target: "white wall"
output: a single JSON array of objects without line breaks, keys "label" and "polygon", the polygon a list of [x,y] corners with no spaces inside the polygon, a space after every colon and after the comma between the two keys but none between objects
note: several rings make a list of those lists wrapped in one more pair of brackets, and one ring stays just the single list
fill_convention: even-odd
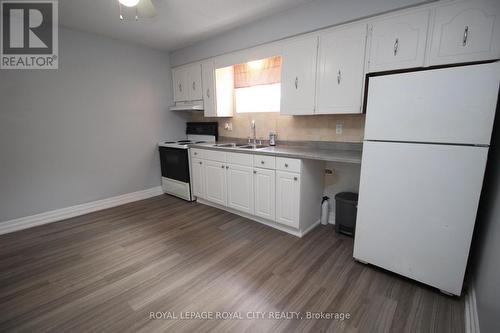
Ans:
[{"label": "white wall", "polygon": [[328,162],[326,165],[326,169],[332,170],[333,174],[329,175],[325,175],[325,184],[324,195],[330,197],[330,213],[335,215],[335,195],[340,192],[352,192],[359,193],[360,173],[361,165],[359,164]]},{"label": "white wall", "polygon": [[371,16],[389,11],[431,1],[419,0],[316,0],[268,17],[206,40],[201,41],[191,46],[175,51],[171,53],[171,66],[176,66],[233,51],[280,39],[334,25]]},{"label": "white wall", "polygon": [[111,39],[65,29],[60,29],[60,70],[0,70],[0,222],[21,217],[149,188],[160,185],[160,167],[156,145],[161,139],[183,135],[185,121],[181,115],[166,111],[172,100],[169,58],[167,54]]}]

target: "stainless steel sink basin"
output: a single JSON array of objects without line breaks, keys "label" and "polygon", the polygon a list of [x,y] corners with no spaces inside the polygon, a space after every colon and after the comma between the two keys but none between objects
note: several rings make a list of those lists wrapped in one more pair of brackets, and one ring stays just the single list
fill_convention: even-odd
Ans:
[{"label": "stainless steel sink basin", "polygon": [[215,147],[228,148],[233,148],[252,149],[260,149],[269,147],[270,146],[259,144],[250,144],[246,143],[242,144],[232,143],[222,143],[220,144],[216,144],[212,145]]},{"label": "stainless steel sink basin", "polygon": [[269,147],[266,145],[259,144],[255,145],[244,145],[237,148],[250,149],[258,149],[265,148]]},{"label": "stainless steel sink basin", "polygon": [[237,144],[233,143],[224,143],[222,144],[216,144],[213,146],[218,147],[225,147],[230,148],[237,147]]}]

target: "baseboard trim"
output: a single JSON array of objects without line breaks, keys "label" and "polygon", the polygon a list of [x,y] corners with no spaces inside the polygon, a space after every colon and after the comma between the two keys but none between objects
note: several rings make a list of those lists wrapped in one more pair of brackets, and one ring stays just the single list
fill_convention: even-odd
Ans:
[{"label": "baseboard trim", "polygon": [[273,221],[269,220],[253,215],[242,212],[231,208],[214,203],[201,198],[197,198],[196,200],[198,203],[217,208],[249,219],[255,221],[273,228],[290,234],[300,238],[320,224],[321,221],[319,220],[316,221],[306,229],[303,231],[291,228]]},{"label": "baseboard trim", "polygon": [[469,287],[465,296],[465,333],[480,333],[480,330],[477,310],[476,295],[474,285],[471,283]]},{"label": "baseboard trim", "polygon": [[42,225],[55,222],[74,217],[105,209],[148,198],[160,195],[163,193],[161,185],[152,188],[95,201],[37,214],[6,221],[0,223],[0,235]]}]

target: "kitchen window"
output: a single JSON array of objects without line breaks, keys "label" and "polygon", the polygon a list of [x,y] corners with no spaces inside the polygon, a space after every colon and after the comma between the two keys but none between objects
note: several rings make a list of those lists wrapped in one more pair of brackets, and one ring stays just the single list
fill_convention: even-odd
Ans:
[{"label": "kitchen window", "polygon": [[281,85],[280,81],[281,77],[281,56],[274,56],[269,58],[261,59],[233,66],[234,74],[234,88],[235,108],[237,113],[266,112],[280,112]]}]

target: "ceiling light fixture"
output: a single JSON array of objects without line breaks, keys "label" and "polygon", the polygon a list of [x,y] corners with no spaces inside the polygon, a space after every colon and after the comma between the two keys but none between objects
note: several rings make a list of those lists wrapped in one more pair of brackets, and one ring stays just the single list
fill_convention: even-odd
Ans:
[{"label": "ceiling light fixture", "polygon": [[121,4],[127,7],[132,7],[136,6],[139,2],[141,0],[118,0]]}]

